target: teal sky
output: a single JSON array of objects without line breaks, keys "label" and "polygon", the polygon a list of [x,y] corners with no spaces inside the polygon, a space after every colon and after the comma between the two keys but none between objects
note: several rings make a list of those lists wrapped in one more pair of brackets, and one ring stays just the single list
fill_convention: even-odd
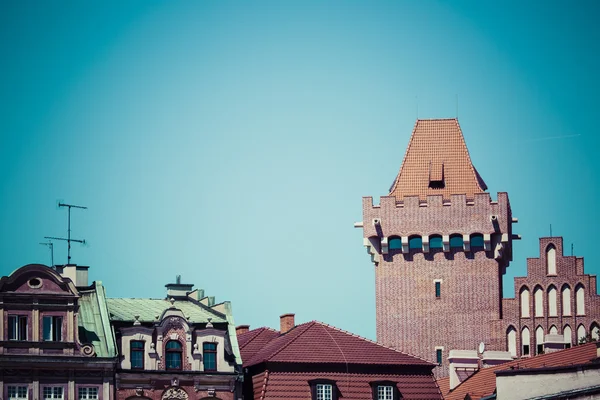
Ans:
[{"label": "teal sky", "polygon": [[[586,273],[600,274],[596,223],[599,219],[600,169],[597,120],[600,88],[600,35],[598,2],[382,1],[186,2],[133,1],[115,2],[1,1],[0,8],[0,269],[2,276],[27,263],[50,263],[49,249],[39,244],[45,236],[66,236],[67,211],[56,209],[56,199],[89,207],[72,213],[72,237],[87,239],[90,247],[73,246],[73,262],[90,266],[90,280],[102,280],[110,297],[164,297],[166,285],[178,275],[220,300],[232,300],[236,324],[278,326],[278,315],[294,311],[298,322],[316,319],[375,339],[374,268],[362,244],[362,232],[352,224],[361,220],[361,197],[385,195],[398,171],[416,118],[458,117],[474,163],[492,193],[507,191],[522,239],[514,244],[514,259],[504,279],[505,296],[513,296],[513,277],[525,275],[526,257],[537,257],[539,236],[563,235],[566,248],[585,258]],[[66,263],[66,243],[55,242],[55,263]]]}]

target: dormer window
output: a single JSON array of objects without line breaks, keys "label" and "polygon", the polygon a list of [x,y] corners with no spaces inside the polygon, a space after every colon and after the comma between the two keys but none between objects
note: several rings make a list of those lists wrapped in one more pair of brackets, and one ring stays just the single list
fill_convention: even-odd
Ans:
[{"label": "dormer window", "polygon": [[216,358],[217,348],[217,343],[203,343],[203,353],[204,371],[217,371],[217,362]]},{"label": "dormer window", "polygon": [[27,340],[27,316],[19,315],[8,315],[8,340],[14,340],[23,341]]},{"label": "dormer window", "polygon": [[167,342],[165,349],[166,349],[166,370],[182,370],[182,346],[179,342],[175,340],[170,340],[172,341]]},{"label": "dormer window", "polygon": [[309,381],[310,387],[311,385],[312,400],[337,400],[339,396],[338,389],[335,381],[324,379],[319,379],[315,380]]},{"label": "dormer window", "polygon": [[134,340],[130,342],[130,353],[131,369],[144,369],[144,342],[142,341]]},{"label": "dormer window", "polygon": [[395,382],[389,381],[378,381],[376,382],[371,382],[370,384],[372,388],[373,400],[397,400],[402,398]]},{"label": "dormer window", "polygon": [[62,316],[43,316],[43,341],[62,341]]},{"label": "dormer window", "polygon": [[441,189],[445,188],[444,173],[444,163],[440,161],[435,160],[430,162],[429,181],[429,188],[436,189]]}]

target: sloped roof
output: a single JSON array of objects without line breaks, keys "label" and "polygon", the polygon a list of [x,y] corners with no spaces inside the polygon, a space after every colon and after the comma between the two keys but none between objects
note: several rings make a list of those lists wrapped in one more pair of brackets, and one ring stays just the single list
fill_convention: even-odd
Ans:
[{"label": "sloped roof", "polygon": [[80,288],[78,323],[79,339],[83,344],[87,343],[91,343],[94,347],[95,352],[98,357],[116,357],[117,353],[115,341],[110,324],[104,287],[100,281],[96,281],[88,288]]},{"label": "sloped roof", "polygon": [[372,395],[370,383],[378,381],[395,381],[403,399],[443,399],[431,375],[417,374],[398,375],[370,374],[325,373],[319,372],[304,373],[272,372],[266,371],[253,377],[254,398],[258,400],[267,400],[274,399],[305,400],[311,398],[310,386],[308,382],[315,379],[327,379],[335,381],[343,399],[351,400],[358,399],[371,399]]},{"label": "sloped roof", "polygon": [[[418,196],[425,201],[427,195],[443,195],[444,198],[449,199],[451,194],[466,194],[468,199],[472,199],[475,193],[480,193],[486,191],[487,187],[472,164],[464,138],[457,119],[433,119],[429,120],[417,120],[412,133],[400,170],[390,190],[390,196],[395,196],[398,202],[406,196]],[[429,186],[431,181],[438,182],[436,189]],[[443,187],[438,183],[443,181]]]},{"label": "sloped roof", "polygon": [[244,363],[244,366],[250,366],[265,362],[308,363],[340,363],[380,365],[395,365],[434,366],[425,360],[384,346],[372,341],[317,321],[312,321],[295,327],[290,331],[271,340],[250,359]]},{"label": "sloped roof", "polygon": [[[125,321],[132,322],[135,320],[134,316],[139,315],[139,322],[155,322],[157,314],[161,318],[164,311],[172,307],[170,300],[162,299],[124,298],[109,298],[107,301],[111,321]],[[188,322],[193,323],[207,323],[210,317],[212,323],[220,323],[227,322],[226,317],[222,314],[211,309],[198,302],[187,300],[174,300],[173,307],[182,311],[185,316],[189,316]]]},{"label": "sloped roof", "polygon": [[269,342],[280,335],[279,331],[266,327],[262,327],[238,335],[237,337],[240,350],[241,356],[244,361],[244,366],[246,366],[247,361],[251,360],[258,351],[259,351]]},{"label": "sloped roof", "polygon": [[594,342],[555,352],[517,360],[492,367],[480,369],[453,390],[448,392],[449,386],[442,382],[438,382],[439,386],[444,389],[443,395],[445,400],[463,400],[468,393],[472,400],[477,400],[485,396],[491,395],[494,391],[496,387],[496,372],[499,371],[513,369],[525,369],[555,367],[577,365],[590,363],[597,358],[597,347],[600,343]]}]

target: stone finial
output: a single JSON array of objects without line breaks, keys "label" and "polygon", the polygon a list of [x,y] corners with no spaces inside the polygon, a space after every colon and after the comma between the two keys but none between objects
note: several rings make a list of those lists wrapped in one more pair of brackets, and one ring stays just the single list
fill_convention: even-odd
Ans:
[{"label": "stone finial", "polygon": [[208,317],[210,318],[207,318],[208,322],[206,326],[206,328],[213,328],[213,324],[211,323],[212,319],[213,318]]},{"label": "stone finial", "polygon": [[141,324],[141,322],[139,320],[140,316],[138,315],[134,315],[134,321],[133,325],[136,326],[142,325]]}]

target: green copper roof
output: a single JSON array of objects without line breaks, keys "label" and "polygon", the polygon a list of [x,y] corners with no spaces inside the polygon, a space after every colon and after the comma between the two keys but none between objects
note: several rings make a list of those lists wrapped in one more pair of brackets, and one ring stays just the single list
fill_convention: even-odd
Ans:
[{"label": "green copper roof", "polygon": [[190,300],[175,300],[172,305],[169,300],[163,299],[122,298],[109,298],[107,301],[111,321],[135,321],[135,316],[139,316],[139,322],[156,322],[162,315],[164,311],[172,307],[181,310],[190,323],[207,323],[209,317],[212,323],[222,323],[227,321],[224,315],[201,304]]},{"label": "green copper roof", "polygon": [[109,319],[104,287],[100,281],[96,281],[90,289],[80,289],[78,321],[79,339],[83,344],[88,343],[93,344],[97,357],[114,357],[117,355],[115,343]]}]

